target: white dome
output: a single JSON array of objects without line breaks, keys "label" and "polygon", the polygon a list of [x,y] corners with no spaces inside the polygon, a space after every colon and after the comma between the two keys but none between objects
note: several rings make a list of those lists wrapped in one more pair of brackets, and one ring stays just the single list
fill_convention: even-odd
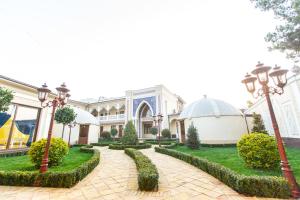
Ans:
[{"label": "white dome", "polygon": [[189,118],[208,117],[215,116],[213,117],[228,116],[240,116],[242,115],[241,111],[237,109],[233,106],[230,104],[220,100],[209,98],[208,99],[205,95],[204,98],[195,102],[194,102],[185,108],[182,112],[180,116],[181,119]]},{"label": "white dome", "polygon": [[75,108],[73,108],[75,112],[77,115],[75,120],[77,124],[89,124],[98,125],[99,123],[95,117],[90,113],[84,110],[74,107]]}]

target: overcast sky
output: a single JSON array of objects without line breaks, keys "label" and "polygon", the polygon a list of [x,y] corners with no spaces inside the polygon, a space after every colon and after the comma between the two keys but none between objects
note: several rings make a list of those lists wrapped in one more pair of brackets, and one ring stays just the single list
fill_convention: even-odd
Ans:
[{"label": "overcast sky", "polygon": [[29,0],[0,0],[0,74],[38,86],[45,82],[53,89],[64,81],[70,89],[73,99],[94,98],[101,96],[111,97],[124,96],[126,90],[150,87],[154,85],[163,84],[173,92],[181,96],[189,103],[201,98],[205,93],[209,97],[222,99],[238,107],[243,107],[251,97],[240,82],[246,72],[252,70],[258,60],[272,66],[277,63],[290,70],[292,63],[285,59],[285,54],[267,51],[268,44],[263,40],[266,33],[273,30],[276,24],[271,13],[262,12],[254,7],[249,0],[102,0],[42,0],[33,1]]}]

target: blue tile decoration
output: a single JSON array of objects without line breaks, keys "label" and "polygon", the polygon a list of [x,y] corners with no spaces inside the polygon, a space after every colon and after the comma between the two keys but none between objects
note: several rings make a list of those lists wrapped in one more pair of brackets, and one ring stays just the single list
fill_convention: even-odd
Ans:
[{"label": "blue tile decoration", "polygon": [[141,103],[141,102],[145,101],[149,104],[152,109],[155,115],[156,113],[156,98],[155,96],[151,96],[149,97],[134,99],[133,100],[133,115],[135,118],[136,111],[139,106]]}]

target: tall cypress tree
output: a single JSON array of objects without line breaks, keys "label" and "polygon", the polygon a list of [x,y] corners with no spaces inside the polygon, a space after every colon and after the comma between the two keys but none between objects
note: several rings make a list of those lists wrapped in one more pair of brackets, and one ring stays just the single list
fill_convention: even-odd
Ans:
[{"label": "tall cypress tree", "polygon": [[264,123],[262,119],[260,114],[253,113],[253,125],[252,132],[255,133],[255,132],[257,133],[261,133],[268,134],[267,130],[265,128]]},{"label": "tall cypress tree", "polygon": [[132,121],[129,121],[126,125],[124,131],[124,135],[121,139],[121,142],[124,144],[130,145],[134,145],[138,143],[138,140],[136,132],[134,125]]},{"label": "tall cypress tree", "polygon": [[191,124],[188,129],[188,132],[186,144],[189,148],[196,149],[198,149],[200,146],[200,142],[198,137],[198,133],[196,127],[192,124]]}]

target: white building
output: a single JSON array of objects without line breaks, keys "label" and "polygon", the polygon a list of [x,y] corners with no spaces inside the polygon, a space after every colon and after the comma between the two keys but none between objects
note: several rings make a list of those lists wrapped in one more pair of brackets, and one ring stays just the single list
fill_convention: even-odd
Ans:
[{"label": "white building", "polygon": [[[284,94],[280,95],[276,94],[275,95],[271,95],[271,99],[274,109],[281,135],[284,139],[286,143],[292,143],[300,145],[300,74],[295,74],[288,78],[287,84],[284,88]],[[265,98],[261,98],[256,102],[249,109],[244,112],[248,114],[252,114],[253,112],[258,113],[261,115],[267,130],[270,135],[274,135],[274,133],[268,107]]]}]

